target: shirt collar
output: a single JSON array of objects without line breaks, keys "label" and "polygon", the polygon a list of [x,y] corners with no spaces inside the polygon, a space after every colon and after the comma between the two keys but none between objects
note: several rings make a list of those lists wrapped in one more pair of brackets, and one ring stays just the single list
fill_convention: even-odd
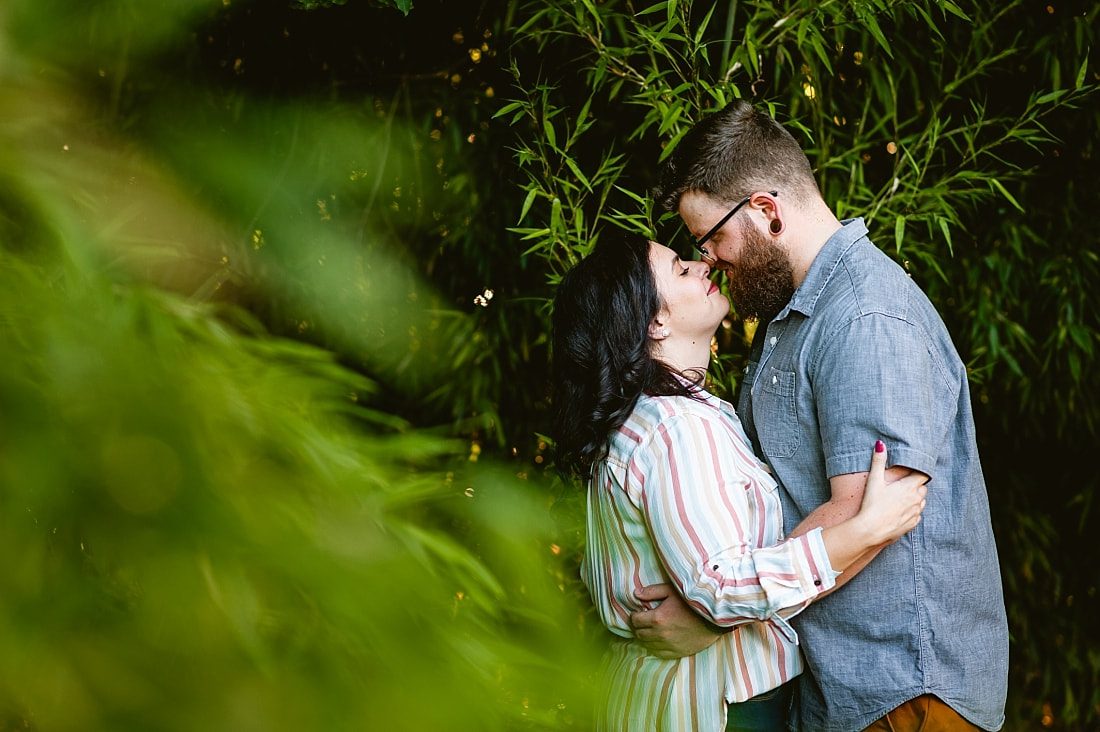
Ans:
[{"label": "shirt collar", "polygon": [[707,390],[704,385],[706,380],[701,384],[697,384],[692,382],[679,373],[674,373],[675,378],[686,386],[690,387],[693,395],[697,400],[721,412],[736,414],[732,404],[724,400]]},{"label": "shirt collar", "polygon": [[859,240],[867,236],[868,230],[862,218],[841,220],[842,226],[829,238],[814,259],[805,277],[788,304],[776,319],[784,318],[791,309],[797,311],[808,317],[812,315],[821,294],[846,252]]}]

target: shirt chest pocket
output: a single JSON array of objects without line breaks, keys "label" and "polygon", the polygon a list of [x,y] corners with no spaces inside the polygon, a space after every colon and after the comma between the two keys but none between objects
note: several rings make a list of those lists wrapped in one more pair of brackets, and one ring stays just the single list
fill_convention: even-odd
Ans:
[{"label": "shirt chest pocket", "polygon": [[796,402],[795,373],[767,367],[753,390],[753,412],[762,450],[767,457],[791,457],[800,445],[800,432]]}]

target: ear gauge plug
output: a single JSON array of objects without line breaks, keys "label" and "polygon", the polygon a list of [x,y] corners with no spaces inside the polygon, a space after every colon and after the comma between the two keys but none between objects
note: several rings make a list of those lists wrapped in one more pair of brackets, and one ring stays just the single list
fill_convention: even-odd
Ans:
[{"label": "ear gauge plug", "polygon": [[773,219],[770,223],[770,229],[773,234],[779,234],[782,230],[783,226],[781,221],[778,219]]}]

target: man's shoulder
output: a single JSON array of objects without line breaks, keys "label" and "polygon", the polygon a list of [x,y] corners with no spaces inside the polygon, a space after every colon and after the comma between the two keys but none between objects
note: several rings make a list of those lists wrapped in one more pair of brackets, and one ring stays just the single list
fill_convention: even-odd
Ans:
[{"label": "man's shoulder", "polygon": [[815,308],[819,327],[829,323],[848,322],[860,317],[878,314],[909,321],[927,298],[902,267],[864,236],[852,244],[837,258],[834,269],[822,287]]},{"label": "man's shoulder", "polygon": [[833,280],[853,288],[864,297],[887,300],[896,298],[902,292],[907,292],[916,286],[909,274],[902,266],[876,245],[869,238],[863,237],[846,250],[840,259],[839,265],[845,276],[832,278]]}]

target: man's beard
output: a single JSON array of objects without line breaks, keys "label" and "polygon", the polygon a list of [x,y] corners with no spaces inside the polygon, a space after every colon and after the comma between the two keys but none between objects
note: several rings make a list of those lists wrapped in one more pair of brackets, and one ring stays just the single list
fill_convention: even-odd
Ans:
[{"label": "man's beard", "polygon": [[735,306],[737,315],[746,319],[756,318],[763,323],[768,323],[787,305],[794,293],[794,277],[788,254],[750,224],[741,224],[740,231],[742,243],[740,256],[737,262],[727,264],[726,268],[729,281],[729,294]]}]

